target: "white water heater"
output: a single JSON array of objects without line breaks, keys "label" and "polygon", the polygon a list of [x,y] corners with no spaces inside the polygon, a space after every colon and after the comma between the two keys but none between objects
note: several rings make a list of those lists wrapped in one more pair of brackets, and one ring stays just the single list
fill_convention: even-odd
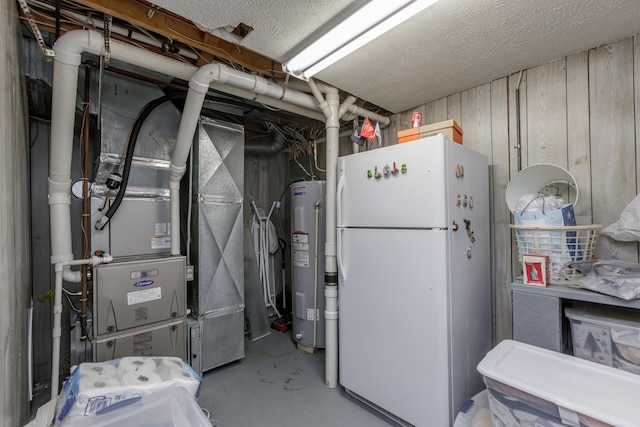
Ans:
[{"label": "white water heater", "polygon": [[325,181],[303,181],[294,183],[290,187],[291,225],[291,267],[293,307],[292,326],[293,339],[301,346],[309,348],[325,348],[324,308],[325,230],[326,205],[325,200]]}]

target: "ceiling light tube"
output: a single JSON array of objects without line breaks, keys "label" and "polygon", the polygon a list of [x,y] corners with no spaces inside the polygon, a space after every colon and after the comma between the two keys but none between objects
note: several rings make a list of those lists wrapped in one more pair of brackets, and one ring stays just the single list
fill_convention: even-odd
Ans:
[{"label": "ceiling light tube", "polygon": [[303,80],[307,80],[320,71],[348,55],[426,8],[438,0],[406,0],[402,1],[372,0],[355,13],[327,32],[296,55],[283,64],[283,70],[288,73]]}]

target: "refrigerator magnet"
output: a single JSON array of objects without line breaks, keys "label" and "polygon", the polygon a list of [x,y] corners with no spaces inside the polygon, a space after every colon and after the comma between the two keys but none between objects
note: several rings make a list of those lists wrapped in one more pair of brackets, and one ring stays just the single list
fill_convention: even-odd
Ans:
[{"label": "refrigerator magnet", "polygon": [[393,167],[391,171],[391,174],[395,175],[400,171],[396,166],[396,162],[393,162]]}]

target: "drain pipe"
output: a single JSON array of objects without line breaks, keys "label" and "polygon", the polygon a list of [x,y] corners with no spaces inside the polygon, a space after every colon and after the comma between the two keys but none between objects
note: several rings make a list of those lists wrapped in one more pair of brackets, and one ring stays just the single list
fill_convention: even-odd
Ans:
[{"label": "drain pipe", "polygon": [[82,51],[100,52],[101,47],[101,39],[74,32],[59,38],[56,43],[52,93],[51,145],[48,183],[49,187],[48,204],[49,202],[51,229],[51,264],[64,266],[59,276],[67,282],[81,282],[81,271],[72,271],[67,263],[73,259],[71,236],[70,205],[70,187],[71,183],[70,176],[73,142],[77,84]]},{"label": "drain pipe", "polygon": [[[338,280],[336,234],[337,217],[336,204],[337,178],[337,162],[339,153],[340,119],[343,115],[350,113],[376,120],[384,127],[390,125],[390,119],[362,108],[355,105],[356,97],[350,96],[340,105],[339,93],[336,88],[316,84],[313,79],[309,79],[309,87],[326,119],[326,223],[325,258],[325,382],[326,388],[336,388],[338,377]],[[327,96],[323,97],[322,92]]]},{"label": "drain pipe", "polygon": [[[346,113],[347,109],[355,104],[356,99],[355,97],[350,95],[343,102],[340,107],[339,112],[339,117],[344,117],[345,113]],[[357,143],[353,142],[352,143],[352,149],[353,153],[358,153],[360,149],[360,147]]]},{"label": "drain pipe", "polygon": [[379,122],[380,126],[384,128],[390,125],[391,121],[388,117],[369,111],[365,109],[354,104],[345,106],[345,114],[348,113],[356,115],[362,117],[367,117],[371,120]]},{"label": "drain pipe", "polygon": [[114,260],[110,254],[104,254],[101,256],[93,256],[89,258],[78,260],[72,260],[61,262],[55,264],[55,291],[53,312],[54,314],[52,334],[52,349],[51,370],[52,374],[51,381],[51,400],[57,397],[59,390],[59,373],[60,351],[61,326],[62,306],[62,294],[63,272],[72,266],[83,265],[89,265],[96,266],[103,263],[108,263]]},{"label": "drain pipe", "polygon": [[326,100],[314,80],[310,78],[309,85],[313,94],[326,118],[326,226],[325,249],[325,354],[325,384],[327,388],[336,388],[338,375],[338,283],[336,235],[336,208],[337,170],[337,161],[339,150],[339,133],[340,121],[339,116],[340,102],[338,90],[334,88],[325,88]]}]

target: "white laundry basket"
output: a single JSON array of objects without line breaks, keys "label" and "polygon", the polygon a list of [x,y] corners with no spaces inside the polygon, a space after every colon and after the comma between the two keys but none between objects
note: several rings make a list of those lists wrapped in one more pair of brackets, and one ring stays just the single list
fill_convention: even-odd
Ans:
[{"label": "white laundry basket", "polygon": [[[514,237],[518,252],[518,259],[522,262],[522,256],[527,254],[538,255],[548,255],[550,262],[550,284],[571,285],[570,281],[561,276],[562,267],[569,262],[592,260],[600,225],[595,223],[592,225],[553,227],[509,225],[514,231]],[[565,269],[564,273],[570,278],[582,274],[575,270]]]}]

